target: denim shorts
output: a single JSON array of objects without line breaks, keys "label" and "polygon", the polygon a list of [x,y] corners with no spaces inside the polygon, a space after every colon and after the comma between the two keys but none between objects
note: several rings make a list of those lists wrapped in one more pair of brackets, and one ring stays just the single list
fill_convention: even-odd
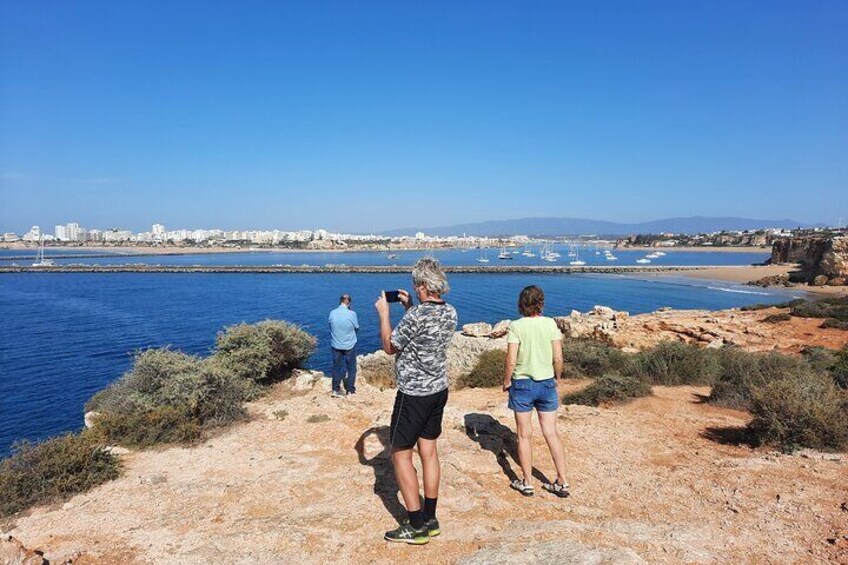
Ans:
[{"label": "denim shorts", "polygon": [[508,391],[509,395],[508,408],[516,412],[530,412],[534,407],[539,412],[552,412],[557,410],[559,403],[555,378],[551,378],[539,381],[535,381],[529,378],[513,380]]}]

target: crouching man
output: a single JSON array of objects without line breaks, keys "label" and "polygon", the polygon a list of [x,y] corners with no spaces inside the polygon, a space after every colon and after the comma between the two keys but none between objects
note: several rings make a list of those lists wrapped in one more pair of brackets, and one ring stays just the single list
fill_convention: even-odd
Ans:
[{"label": "crouching man", "polygon": [[[414,305],[409,292],[399,290],[399,301],[407,311],[393,331],[389,315],[389,305],[384,292],[375,304],[379,316],[382,347],[386,353],[395,355],[397,392],[391,419],[390,439],[391,455],[396,477],[408,514],[408,520],[396,529],[385,533],[386,540],[414,544],[423,544],[441,533],[436,511],[440,479],[440,464],[437,449],[437,439],[441,434],[444,409],[448,398],[447,351],[457,325],[456,310],[441,298],[449,289],[447,279],[436,259],[425,258],[418,261],[412,270],[413,288],[420,304]],[[412,460],[413,448],[417,445],[423,473],[424,507],[420,505],[418,477]]]}]

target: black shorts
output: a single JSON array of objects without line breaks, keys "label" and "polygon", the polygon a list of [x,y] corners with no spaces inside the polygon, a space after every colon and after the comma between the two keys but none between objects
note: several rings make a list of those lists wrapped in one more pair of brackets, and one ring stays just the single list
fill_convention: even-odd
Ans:
[{"label": "black shorts", "polygon": [[390,439],[391,447],[404,449],[413,447],[419,439],[435,440],[441,435],[444,410],[448,396],[448,389],[426,396],[413,396],[397,391],[391,422]]}]

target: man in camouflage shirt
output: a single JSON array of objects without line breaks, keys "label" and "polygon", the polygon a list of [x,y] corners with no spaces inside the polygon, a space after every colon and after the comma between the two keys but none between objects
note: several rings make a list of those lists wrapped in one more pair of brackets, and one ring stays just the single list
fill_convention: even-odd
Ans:
[{"label": "man in camouflage shirt", "polygon": [[[425,258],[417,262],[412,273],[414,289],[420,303],[415,307],[408,292],[399,290],[399,299],[407,311],[393,332],[389,315],[389,306],[384,292],[375,304],[380,320],[380,330],[383,349],[387,354],[395,354],[396,377],[398,390],[391,419],[390,438],[393,464],[399,487],[408,511],[409,521],[384,535],[386,540],[416,544],[428,543],[429,538],[440,534],[440,526],[435,514],[440,478],[440,466],[437,449],[437,439],[441,433],[442,419],[448,395],[447,350],[457,325],[457,315],[454,308],[442,300],[441,296],[449,291],[446,276],[435,259]],[[412,461],[413,447],[417,445],[422,466],[424,489],[424,507],[420,505],[418,477]]]}]

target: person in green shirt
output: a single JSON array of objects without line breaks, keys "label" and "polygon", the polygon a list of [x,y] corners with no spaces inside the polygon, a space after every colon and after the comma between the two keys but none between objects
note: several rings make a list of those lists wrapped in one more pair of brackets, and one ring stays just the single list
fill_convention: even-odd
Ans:
[{"label": "person in green shirt", "polygon": [[508,334],[508,346],[505,368],[503,390],[509,393],[508,407],[514,411],[517,429],[519,461],[524,478],[512,480],[511,487],[526,496],[534,495],[534,488],[531,483],[532,469],[532,409],[536,409],[541,430],[550,451],[557,473],[555,482],[542,484],[544,489],[560,497],[568,496],[568,484],[565,479],[565,455],[556,427],[558,402],[557,379],[562,372],[562,335],[553,319],[542,315],[544,304],[544,293],[539,286],[528,286],[521,291],[518,302],[518,308],[523,317],[510,323]]}]

